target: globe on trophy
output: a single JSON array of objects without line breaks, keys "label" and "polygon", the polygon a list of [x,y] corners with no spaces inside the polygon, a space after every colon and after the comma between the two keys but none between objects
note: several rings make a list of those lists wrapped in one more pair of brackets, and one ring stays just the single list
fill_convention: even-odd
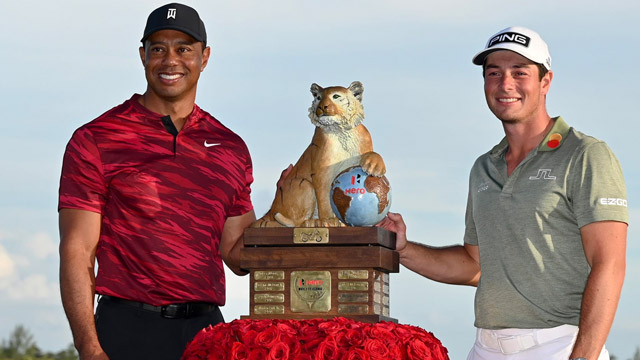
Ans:
[{"label": "globe on trophy", "polygon": [[339,174],[334,180],[332,184],[331,195],[331,205],[334,212],[340,221],[350,226],[372,226],[378,223],[385,217],[389,210],[391,203],[391,188],[388,179],[384,176],[379,177],[371,175],[364,171],[361,166],[355,166],[346,169]]}]

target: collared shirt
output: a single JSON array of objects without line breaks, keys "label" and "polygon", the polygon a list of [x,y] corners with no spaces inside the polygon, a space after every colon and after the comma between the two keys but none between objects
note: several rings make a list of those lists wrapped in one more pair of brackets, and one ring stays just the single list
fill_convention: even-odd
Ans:
[{"label": "collared shirt", "polygon": [[98,265],[95,292],[159,306],[179,302],[200,301],[223,305],[225,301],[225,279],[219,244],[226,218],[244,214],[251,210],[250,185],[253,181],[250,155],[242,139],[196,105],[180,132],[175,131],[169,118],[153,112],[140,105],[137,95],[75,131],[66,149],[60,185],[59,207],[92,211],[102,214],[102,226],[96,254]]},{"label": "collared shirt", "polygon": [[537,148],[533,149],[508,177],[505,156],[508,146],[506,138],[490,151],[478,158],[471,170],[466,218],[465,243],[478,246],[482,273],[475,298],[476,327],[491,329],[510,328],[544,328],[567,324],[578,325],[583,292],[590,269],[583,250],[580,228],[589,223],[608,220],[628,222],[626,191],[621,168],[614,154],[604,142],[583,134],[570,127],[558,116],[553,127]]}]

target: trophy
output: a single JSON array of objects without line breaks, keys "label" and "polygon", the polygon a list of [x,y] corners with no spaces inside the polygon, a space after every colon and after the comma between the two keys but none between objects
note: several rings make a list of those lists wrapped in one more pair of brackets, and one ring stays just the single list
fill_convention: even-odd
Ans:
[{"label": "trophy", "polygon": [[308,115],[315,128],[311,143],[278,187],[271,209],[244,232],[244,247],[241,253],[241,267],[250,271],[250,314],[242,318],[261,319],[298,319],[346,317],[365,322],[397,321],[389,316],[389,274],[399,272],[399,257],[395,250],[395,234],[384,229],[372,226],[384,218],[389,209],[391,201],[391,188],[385,176],[386,167],[381,156],[374,152],[370,133],[362,123],[364,116],[362,101],[363,85],[355,80],[349,87],[336,86],[323,88],[314,83],[311,87],[313,99]]}]

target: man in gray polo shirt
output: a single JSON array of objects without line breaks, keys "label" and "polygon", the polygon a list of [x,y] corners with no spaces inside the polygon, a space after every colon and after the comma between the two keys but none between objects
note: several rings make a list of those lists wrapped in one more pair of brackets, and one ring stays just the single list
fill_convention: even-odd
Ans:
[{"label": "man in gray polo shirt", "polygon": [[406,240],[406,225],[399,214],[392,213],[379,225],[397,232],[397,250],[404,266],[432,280],[454,284],[477,286],[475,305],[477,339],[467,359],[590,359],[609,359],[605,344],[616,310],[624,278],[628,214],[625,186],[621,168],[615,156],[605,143],[569,127],[561,117],[550,118],[544,104],[552,81],[551,58],[546,44],[536,32],[522,27],[512,27],[500,31],[489,39],[485,48],[473,58],[473,63],[483,67],[485,97],[489,108],[502,123],[506,137],[493,149],[479,157],[471,169],[466,217],[464,244],[443,248],[434,248]]}]

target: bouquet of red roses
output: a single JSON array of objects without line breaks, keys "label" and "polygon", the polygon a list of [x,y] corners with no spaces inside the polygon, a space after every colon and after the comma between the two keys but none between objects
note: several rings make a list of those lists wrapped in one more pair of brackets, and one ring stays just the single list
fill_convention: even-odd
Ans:
[{"label": "bouquet of red roses", "polygon": [[390,322],[364,323],[340,317],[329,320],[316,319],[308,320],[235,320],[230,323],[223,323],[203,329],[194,338],[187,347],[181,359],[186,360],[204,359],[209,360],[383,360],[395,359],[402,360],[449,360],[448,351],[434,335],[418,327]]}]

